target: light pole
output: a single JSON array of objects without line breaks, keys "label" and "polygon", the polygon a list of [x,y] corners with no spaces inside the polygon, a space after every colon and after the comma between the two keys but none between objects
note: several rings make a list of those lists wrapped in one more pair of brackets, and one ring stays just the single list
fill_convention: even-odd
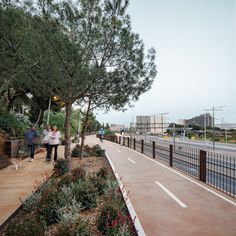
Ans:
[{"label": "light pole", "polygon": [[212,123],[212,127],[213,131],[212,129],[213,141],[213,152],[215,149],[215,119],[214,114],[215,116],[215,111],[219,111],[222,110],[223,107],[225,107],[225,104],[224,106],[216,107],[212,107],[212,109],[205,109],[205,111],[212,111],[213,116],[212,120],[213,118]]},{"label": "light pole", "polygon": [[47,126],[49,123],[50,117],[51,103],[51,97],[49,97],[48,109],[47,120]]}]

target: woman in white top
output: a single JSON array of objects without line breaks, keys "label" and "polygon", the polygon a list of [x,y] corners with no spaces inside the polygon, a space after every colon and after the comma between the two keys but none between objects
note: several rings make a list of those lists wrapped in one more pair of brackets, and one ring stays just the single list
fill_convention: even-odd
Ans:
[{"label": "woman in white top", "polygon": [[58,146],[60,142],[61,134],[57,127],[58,126],[53,126],[52,130],[49,133],[49,137],[50,153],[50,158],[51,160],[52,150],[54,147],[54,161],[56,161],[58,156],[57,153]]}]

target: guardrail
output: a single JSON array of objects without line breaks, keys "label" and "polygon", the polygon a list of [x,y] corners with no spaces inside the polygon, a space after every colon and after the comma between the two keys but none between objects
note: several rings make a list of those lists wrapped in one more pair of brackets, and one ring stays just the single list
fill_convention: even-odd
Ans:
[{"label": "guardrail", "polygon": [[236,199],[236,157],[231,156],[197,149],[193,148],[186,147],[179,145],[162,145],[154,141],[146,142],[142,139],[138,139],[127,137],[115,136],[107,135],[105,139],[124,145],[146,155],[151,158],[157,159],[162,162],[187,174],[217,189],[222,191],[232,197]]}]

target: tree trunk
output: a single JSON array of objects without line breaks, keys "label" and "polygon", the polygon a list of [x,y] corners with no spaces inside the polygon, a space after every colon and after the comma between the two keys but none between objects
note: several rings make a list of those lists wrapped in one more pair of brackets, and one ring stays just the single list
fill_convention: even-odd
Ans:
[{"label": "tree trunk", "polygon": [[69,163],[70,163],[71,155],[71,136],[70,125],[71,119],[72,107],[72,103],[70,102],[71,103],[66,103],[66,112],[65,129],[65,150],[64,155],[65,159],[69,159]]},{"label": "tree trunk", "polygon": [[81,135],[81,150],[80,148],[81,153],[81,157],[83,157],[84,153],[84,149],[85,135],[87,128],[88,121],[89,117],[90,108],[91,106],[92,98],[90,98],[89,101],[88,107],[86,113],[85,119],[83,125]]}]

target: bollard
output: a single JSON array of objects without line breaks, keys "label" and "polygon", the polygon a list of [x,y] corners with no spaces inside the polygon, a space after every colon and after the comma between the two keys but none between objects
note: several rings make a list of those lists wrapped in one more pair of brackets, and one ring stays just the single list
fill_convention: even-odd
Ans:
[{"label": "bollard", "polygon": [[141,153],[144,153],[144,140],[142,138],[141,143]]},{"label": "bollard", "polygon": [[133,142],[134,142],[133,144],[133,148],[135,151],[136,147],[136,142],[135,144],[136,140],[134,137]]}]

